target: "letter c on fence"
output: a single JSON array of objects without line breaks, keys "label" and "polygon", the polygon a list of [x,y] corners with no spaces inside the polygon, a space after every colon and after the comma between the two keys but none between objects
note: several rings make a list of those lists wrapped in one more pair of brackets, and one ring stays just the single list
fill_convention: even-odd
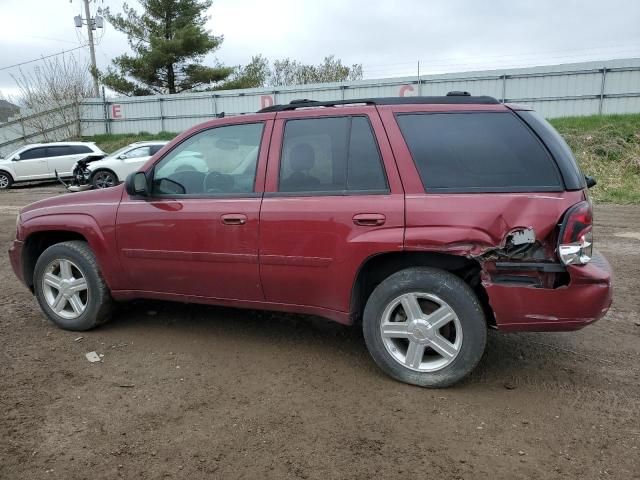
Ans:
[{"label": "letter c on fence", "polygon": [[261,109],[264,108],[274,105],[274,101],[273,96],[269,95],[262,95],[264,96],[260,96],[260,103]]},{"label": "letter c on fence", "polygon": [[112,119],[118,119],[122,118],[122,113],[121,108],[123,107],[119,104],[113,104],[111,107],[111,115]]},{"label": "letter c on fence", "polygon": [[404,85],[400,87],[399,92],[399,96],[401,97],[410,96],[412,95],[407,95],[407,92],[412,92],[414,91],[414,87],[411,85]]}]

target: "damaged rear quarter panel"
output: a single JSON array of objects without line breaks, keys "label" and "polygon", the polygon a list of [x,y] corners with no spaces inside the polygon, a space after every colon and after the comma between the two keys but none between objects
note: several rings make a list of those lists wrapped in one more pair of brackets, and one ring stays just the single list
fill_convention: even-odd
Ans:
[{"label": "damaged rear quarter panel", "polygon": [[568,192],[455,194],[415,194],[406,196],[406,220],[405,249],[416,251],[435,251],[472,257],[478,257],[489,250],[502,247],[506,236],[512,230],[519,227],[530,228],[534,230],[537,241],[543,244],[553,232],[563,213],[570,207],[584,198],[581,190]]}]

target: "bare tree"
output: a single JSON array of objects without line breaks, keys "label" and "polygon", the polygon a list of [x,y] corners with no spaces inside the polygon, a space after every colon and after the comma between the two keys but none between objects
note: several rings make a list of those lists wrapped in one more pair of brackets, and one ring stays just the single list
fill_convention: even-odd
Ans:
[{"label": "bare tree", "polygon": [[27,73],[21,70],[17,76],[12,76],[18,88],[18,92],[15,98],[18,103],[27,111],[22,123],[28,132],[34,134],[43,141],[52,141],[66,139],[80,136],[80,100],[93,96],[92,81],[87,63],[80,61],[73,55],[63,55],[50,59],[45,59],[31,72]]}]

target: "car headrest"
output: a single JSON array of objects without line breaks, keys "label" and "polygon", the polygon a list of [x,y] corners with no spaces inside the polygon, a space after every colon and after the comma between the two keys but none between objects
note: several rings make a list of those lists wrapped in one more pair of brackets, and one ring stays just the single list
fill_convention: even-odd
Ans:
[{"label": "car headrest", "polygon": [[315,163],[315,154],[313,148],[308,144],[299,144],[292,148],[289,154],[290,158],[290,165],[293,171],[303,171],[312,169]]}]

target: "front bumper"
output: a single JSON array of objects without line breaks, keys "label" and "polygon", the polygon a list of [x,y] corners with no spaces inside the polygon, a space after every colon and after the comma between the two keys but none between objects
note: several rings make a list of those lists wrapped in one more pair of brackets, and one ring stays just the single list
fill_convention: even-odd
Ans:
[{"label": "front bumper", "polygon": [[24,273],[22,261],[22,255],[24,244],[24,242],[18,240],[14,240],[8,252],[12,268],[15,274],[22,283],[26,285],[24,277]]},{"label": "front bumper", "polygon": [[569,285],[553,289],[527,286],[499,284],[489,284],[485,286],[495,318],[497,328],[502,331],[568,331],[580,329],[602,318],[608,310],[612,302],[612,270],[606,258],[598,252],[594,252],[593,258],[588,264],[581,266],[567,266],[570,277]]}]

